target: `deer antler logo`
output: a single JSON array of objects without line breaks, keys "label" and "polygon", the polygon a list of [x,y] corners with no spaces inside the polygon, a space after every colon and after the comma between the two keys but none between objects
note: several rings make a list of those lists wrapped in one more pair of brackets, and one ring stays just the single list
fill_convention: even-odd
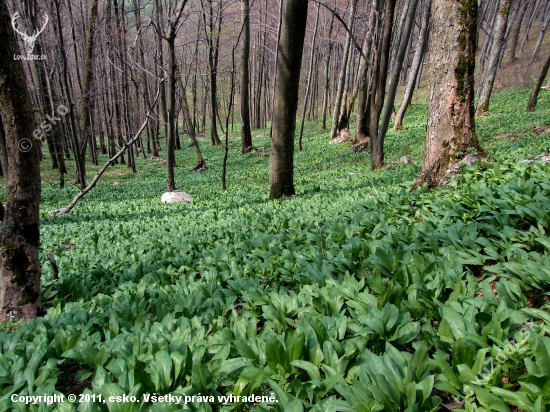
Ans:
[{"label": "deer antler logo", "polygon": [[21,17],[18,11],[12,17],[11,23],[13,28],[22,38],[26,44],[26,49],[27,55],[32,55],[35,46],[36,40],[38,37],[44,30],[49,21],[49,18],[47,14],[45,14],[45,21],[41,29],[36,31],[30,36],[25,33],[27,32],[20,31],[17,27],[17,20]]}]

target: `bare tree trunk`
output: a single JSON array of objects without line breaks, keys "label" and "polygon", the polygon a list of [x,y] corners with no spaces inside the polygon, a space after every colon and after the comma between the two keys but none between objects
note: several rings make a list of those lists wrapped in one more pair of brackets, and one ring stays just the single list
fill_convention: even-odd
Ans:
[{"label": "bare tree trunk", "polygon": [[[208,61],[210,73],[210,120],[211,128],[210,130],[211,144],[216,146],[222,144],[217,131],[217,118],[219,114],[217,106],[217,56],[219,45],[219,39],[220,35],[219,30],[215,34],[216,28],[215,30],[213,11],[213,0],[206,0],[208,4],[208,20],[207,22],[205,11],[206,8],[201,0],[203,10],[202,13],[204,23],[204,27],[208,48]],[[221,24],[221,16],[218,16],[218,28]]]},{"label": "bare tree trunk", "polygon": [[523,20],[527,9],[528,9],[529,3],[535,0],[530,0],[526,4],[518,1],[519,9],[511,34],[510,53],[510,61],[514,63],[517,59],[516,55],[516,51]]},{"label": "bare tree trunk", "polygon": [[[347,32],[346,40],[344,48],[344,56],[341,63],[340,73],[338,83],[338,87],[334,107],[331,130],[330,138],[333,139],[337,136],[340,131],[338,127],[342,103],[346,80],[347,68],[351,44],[352,38],[351,40],[352,33]],[[353,22],[355,17],[355,9],[357,4],[357,0],[351,0],[350,5],[350,12],[349,19],[347,24],[350,31],[352,31]]]},{"label": "bare tree trunk", "polygon": [[390,79],[388,89],[386,106],[384,115],[377,138],[376,144],[380,147],[376,150],[383,159],[384,141],[392,114],[394,110],[394,103],[400,75],[401,69],[407,48],[407,44],[411,35],[415,15],[418,3],[418,0],[410,0],[410,6],[402,30],[401,42],[395,46],[399,48],[394,52],[395,60],[390,75]]},{"label": "bare tree trunk", "polygon": [[[275,110],[275,97],[277,86],[276,82],[277,82],[278,77],[277,73],[278,67],[277,63],[275,66],[274,81],[272,92],[272,103],[273,107],[271,112],[270,137],[271,139],[273,136],[274,118],[273,118]],[[279,18],[277,30],[277,34],[276,49],[275,54],[277,59],[279,55],[279,51],[278,49],[280,44],[281,30],[283,15],[284,0],[280,0],[279,11],[279,15],[278,13]]]},{"label": "bare tree trunk", "polygon": [[511,0],[500,0],[496,25],[493,31],[494,35],[493,45],[490,54],[481,89],[479,102],[477,107],[476,114],[478,116],[483,115],[489,111],[489,103],[494,83],[502,55],[501,51],[505,43],[505,37],[508,18],[511,4]]},{"label": "bare tree trunk", "polygon": [[175,50],[175,42],[177,30],[187,0],[183,0],[179,10],[174,6],[174,12],[178,13],[177,16],[169,16],[169,25],[166,38],[168,45],[168,85],[167,90],[168,94],[167,119],[166,153],[167,165],[167,193],[176,190],[174,175],[175,159],[175,117],[176,95],[176,78],[177,64]]},{"label": "bare tree trunk", "polygon": [[[477,25],[477,2],[468,0],[433,0],[431,18],[434,31],[430,45],[430,72],[427,132],[425,143],[425,151],[421,174],[413,189],[425,183],[430,187],[439,185],[445,182],[445,178],[449,165],[460,156],[464,156],[471,148],[483,153],[475,132],[474,99],[474,79]],[[455,24],[449,25],[450,20]]]},{"label": "bare tree trunk", "polygon": [[531,27],[534,20],[538,12],[539,6],[544,3],[542,2],[545,0],[536,0],[536,4],[535,2],[534,5],[533,9],[528,12],[526,17],[529,16],[528,21],[528,22],[525,28],[525,32],[520,49],[521,52],[523,52],[524,48],[529,36]]},{"label": "bare tree trunk", "polygon": [[538,37],[537,42],[535,46],[531,60],[531,64],[534,61],[538,54],[543,40],[548,27],[550,23],[550,2],[549,0],[545,10],[543,14],[543,22],[540,33]]},{"label": "bare tree trunk", "polygon": [[[62,66],[62,76],[60,76],[61,83],[65,99],[67,100],[68,104],[72,104],[72,94],[69,86],[68,65],[63,36],[60,13],[60,5],[59,0],[54,0],[56,13],[56,27],[59,43],[59,50]],[[85,180],[85,165],[82,161],[79,148],[81,144],[85,144],[85,142],[81,142],[78,136],[74,111],[71,107],[69,114],[69,133],[72,141],[73,151],[75,158],[75,163],[77,171],[77,180],[82,184]]]},{"label": "bare tree trunk", "polygon": [[33,135],[34,118],[30,96],[27,90],[23,67],[20,61],[12,59],[18,50],[14,33],[11,27],[9,14],[5,0],[0,0],[0,36],[2,43],[0,51],[0,126],[5,139],[8,162],[1,165],[7,170],[6,187],[6,207],[0,232],[0,322],[4,323],[11,319],[15,321],[35,318],[41,309],[40,283],[41,271],[38,250],[40,237],[39,222],[39,212],[41,185],[40,168],[40,149],[37,141],[31,142],[29,137]]},{"label": "bare tree trunk", "polygon": [[[356,137],[355,142],[365,142],[369,135],[369,122],[370,118],[368,105],[370,101],[368,80],[369,68],[369,63],[372,63],[372,57],[370,62],[362,58],[358,72],[358,99],[356,121]],[[371,56],[375,30],[375,26],[378,19],[377,16],[380,9],[380,0],[372,0],[369,17],[368,30],[363,47],[363,54],[366,56]]]},{"label": "bare tree trunk", "polygon": [[327,130],[326,122],[328,105],[330,78],[330,65],[333,47],[332,35],[334,22],[334,15],[332,15],[331,20],[330,26],[328,34],[328,49],[325,62],[324,83],[323,103],[322,116],[322,130]]},{"label": "bare tree trunk", "polygon": [[375,67],[373,79],[376,82],[371,99],[371,108],[369,130],[371,137],[369,144],[370,148],[371,166],[373,170],[381,168],[384,164],[383,141],[377,140],[380,116],[384,101],[388,71],[390,49],[396,0],[386,0],[386,6],[384,28],[381,45],[378,52],[379,63]]},{"label": "bare tree trunk", "polygon": [[311,50],[311,55],[309,68],[308,73],[308,81],[305,94],[302,115],[300,127],[298,149],[300,151],[302,151],[302,138],[303,134],[305,117],[306,113],[312,80],[314,62],[316,42],[318,27],[320,11],[320,6],[318,3],[317,8],[316,17],[313,35]]},{"label": "bare tree trunk", "polygon": [[249,82],[249,65],[250,43],[250,13],[249,0],[242,0],[242,22],[243,26],[242,41],[242,49],[241,88],[240,100],[241,122],[241,151],[243,155],[252,144],[250,121]]},{"label": "bare tree trunk", "polygon": [[[147,110],[151,110],[151,97],[149,91],[147,75],[146,70],[141,70],[141,81],[143,92],[144,102]],[[152,150],[147,151],[152,154],[153,157],[159,157],[156,138],[154,131],[153,122],[148,122],[147,126],[148,144],[150,142]],[[145,68],[144,46],[142,37],[140,34],[138,41],[138,50],[141,66]],[[133,0],[133,4],[136,26],[139,29],[142,23],[141,21],[140,8],[138,7],[137,0]]]},{"label": "bare tree trunk", "polygon": [[293,160],[294,152],[294,136],[296,125],[296,113],[298,101],[298,92],[303,49],[307,19],[308,0],[283,0],[279,43],[277,49],[277,63],[272,122],[273,134],[272,138],[270,162],[270,199],[277,199],[284,196],[291,196],[295,194],[293,178],[294,164]]},{"label": "bare tree trunk", "polygon": [[[83,165],[85,164],[87,143],[93,138],[91,126],[91,116],[93,112],[92,86],[93,84],[93,67],[94,61],[93,57],[95,25],[98,17],[98,0],[93,0],[90,13],[88,25],[88,31],[86,41],[86,46],[84,68],[84,79],[82,100],[81,113],[81,130],[84,134],[78,154]],[[85,181],[85,167],[84,172],[80,177],[81,181],[78,181],[83,189],[86,186]]]},{"label": "bare tree trunk", "polygon": [[[537,98],[541,88],[543,82],[549,70],[550,66],[550,53],[549,53],[545,62],[538,77],[535,85],[532,91],[527,107],[527,112],[534,112],[536,108],[537,102]],[[550,78],[549,80],[549,86],[550,84]]]},{"label": "bare tree trunk", "polygon": [[[483,19],[479,22],[480,26],[487,34],[486,40],[482,49],[479,55],[479,62],[478,64],[481,72],[484,72],[487,55],[490,51],[495,37],[495,24],[496,18],[498,14],[499,0],[494,0],[494,6],[495,10],[490,16],[491,20],[489,24],[490,31],[488,33],[483,27]],[[486,10],[489,8],[490,3],[487,3]]]},{"label": "bare tree trunk", "polygon": [[[167,131],[166,95],[166,86],[165,82],[160,82],[160,97],[159,101],[160,119],[164,132],[164,136],[166,139]],[[162,36],[159,31],[157,34],[157,52],[158,66],[160,66],[162,73],[163,78],[164,76],[164,61],[163,40]],[[155,0],[155,4],[157,24],[160,26],[164,17],[163,2],[160,0]],[[124,163],[124,156],[121,156],[121,163]]]},{"label": "bare tree trunk", "polygon": [[422,24],[417,45],[405,91],[402,103],[396,116],[394,123],[394,131],[403,130],[403,126],[402,124],[405,113],[412,100],[414,88],[418,74],[420,70],[428,41],[429,33],[429,22],[431,6],[431,0],[427,0],[422,17]]}]

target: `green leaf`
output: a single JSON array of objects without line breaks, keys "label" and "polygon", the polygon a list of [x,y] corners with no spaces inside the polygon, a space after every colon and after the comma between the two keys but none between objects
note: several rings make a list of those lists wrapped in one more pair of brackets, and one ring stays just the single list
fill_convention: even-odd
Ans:
[{"label": "green leaf", "polygon": [[420,322],[411,322],[404,325],[400,327],[390,340],[394,345],[403,345],[411,341],[417,337],[420,331]]},{"label": "green leaf", "polygon": [[321,381],[321,375],[318,367],[317,367],[313,364],[311,362],[300,360],[295,360],[291,362],[291,365],[305,370],[313,381],[318,380],[316,381]]},{"label": "green leaf", "polygon": [[162,350],[155,354],[155,362],[152,366],[155,373],[153,376],[157,378],[154,380],[156,389],[162,393],[164,393],[169,390],[172,384],[172,360],[170,356],[166,351]]},{"label": "green leaf", "polygon": [[206,393],[207,387],[211,381],[212,377],[205,366],[199,361],[194,361],[192,368],[192,375],[191,380],[193,387],[202,393]]},{"label": "green leaf", "polygon": [[277,365],[280,365],[286,372],[288,367],[288,359],[287,354],[283,346],[280,341],[276,338],[271,338],[266,344],[266,353],[267,361],[269,366],[272,371],[277,371]]},{"label": "green leaf", "polygon": [[493,393],[504,401],[517,407],[521,409],[528,410],[532,404],[527,393],[521,392],[512,392],[498,387],[490,386],[489,388],[491,391]]}]

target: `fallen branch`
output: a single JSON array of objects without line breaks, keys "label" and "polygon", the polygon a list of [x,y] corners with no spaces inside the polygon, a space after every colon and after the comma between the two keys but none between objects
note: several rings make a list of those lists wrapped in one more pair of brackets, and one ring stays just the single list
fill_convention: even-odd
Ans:
[{"label": "fallen branch", "polygon": [[48,215],[56,216],[60,216],[70,212],[82,197],[84,197],[87,193],[93,189],[102,175],[131,145],[136,142],[148,123],[152,111],[159,97],[160,87],[154,101],[149,111],[146,115],[146,119],[132,139],[125,143],[120,150],[101,167],[89,185],[76,195],[70,203],[64,208],[50,211]]}]

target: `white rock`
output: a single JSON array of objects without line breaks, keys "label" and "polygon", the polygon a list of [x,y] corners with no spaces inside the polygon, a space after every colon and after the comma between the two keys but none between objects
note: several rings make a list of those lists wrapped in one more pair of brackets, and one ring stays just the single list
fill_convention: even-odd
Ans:
[{"label": "white rock", "polygon": [[181,192],[178,190],[175,191],[162,193],[164,194],[161,197],[161,202],[163,203],[190,202],[194,199],[188,194],[184,192]]}]

